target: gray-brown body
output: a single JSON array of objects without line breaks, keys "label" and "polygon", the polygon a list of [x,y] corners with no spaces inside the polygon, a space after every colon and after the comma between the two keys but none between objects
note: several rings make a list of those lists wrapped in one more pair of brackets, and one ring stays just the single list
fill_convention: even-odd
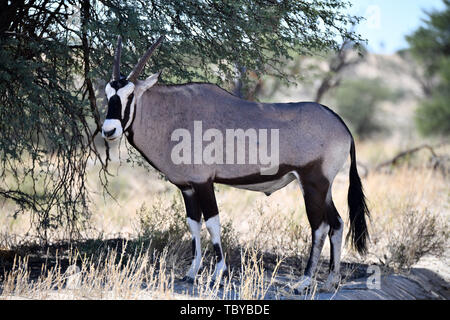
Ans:
[{"label": "gray-brown body", "polygon": [[[329,109],[319,104],[311,102],[293,103],[260,103],[241,100],[214,84],[191,84],[171,86],[157,85],[144,92],[136,107],[136,115],[131,127],[135,147],[146,155],[147,159],[173,183],[177,185],[188,185],[192,183],[203,183],[209,180],[260,191],[273,192],[270,181],[276,180],[294,170],[305,166],[315,161],[322,161],[323,175],[331,181],[348,157],[352,138],[343,122]],[[261,164],[183,164],[175,165],[171,158],[171,151],[177,142],[171,140],[172,132],[181,127],[194,133],[194,121],[202,121],[203,132],[212,127],[219,130],[226,136],[226,129],[257,129],[279,129],[279,170],[275,177],[261,175]],[[286,181],[286,185],[296,177],[292,175]],[[224,158],[226,158],[226,148],[224,148]]]}]

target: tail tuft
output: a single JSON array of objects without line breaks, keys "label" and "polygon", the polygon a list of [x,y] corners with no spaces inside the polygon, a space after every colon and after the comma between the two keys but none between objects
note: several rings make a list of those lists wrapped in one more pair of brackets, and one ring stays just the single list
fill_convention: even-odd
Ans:
[{"label": "tail tuft", "polygon": [[350,151],[351,161],[349,176],[350,184],[349,182],[348,200],[350,223],[350,230],[346,237],[346,241],[348,241],[350,237],[352,245],[361,255],[367,254],[367,244],[369,237],[365,216],[371,217],[366,203],[366,199],[364,194],[362,184],[357,169],[356,157],[354,140],[352,138]]}]

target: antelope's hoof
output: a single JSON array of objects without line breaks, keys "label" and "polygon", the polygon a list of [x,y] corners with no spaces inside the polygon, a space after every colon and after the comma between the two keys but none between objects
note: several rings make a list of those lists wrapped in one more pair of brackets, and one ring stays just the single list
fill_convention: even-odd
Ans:
[{"label": "antelope's hoof", "polygon": [[326,283],[319,288],[319,292],[329,293],[332,292],[336,291],[339,285],[335,283]]},{"label": "antelope's hoof", "polygon": [[293,291],[295,295],[302,295],[306,294],[309,289],[310,289],[312,285],[312,281],[311,278],[307,277],[304,277],[304,278],[300,280],[295,288],[293,288]]},{"label": "antelope's hoof", "polygon": [[220,275],[213,278],[210,282],[210,287],[212,288],[218,281],[219,283],[219,287],[223,287],[223,282],[222,284],[223,279],[229,277],[229,273],[227,269],[220,274]]},{"label": "antelope's hoof", "polygon": [[341,277],[338,275],[330,275],[326,281],[319,289],[320,292],[333,292],[337,290],[338,289],[341,282]]},{"label": "antelope's hoof", "polygon": [[306,294],[306,293],[309,288],[310,287],[300,287],[298,288],[294,288],[293,293],[296,295],[302,295]]},{"label": "antelope's hoof", "polygon": [[193,278],[189,276],[185,276],[180,280],[183,282],[190,283],[188,284],[193,284],[194,282],[194,278]]}]

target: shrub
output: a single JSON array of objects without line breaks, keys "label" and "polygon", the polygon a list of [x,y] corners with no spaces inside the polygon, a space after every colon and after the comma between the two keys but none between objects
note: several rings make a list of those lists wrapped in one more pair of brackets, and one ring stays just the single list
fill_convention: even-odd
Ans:
[{"label": "shrub", "polygon": [[[139,221],[139,234],[140,240],[150,245],[151,249],[160,252],[170,247],[170,251],[181,258],[190,259],[191,245],[190,241],[191,237],[186,221],[186,216],[183,202],[178,197],[174,197],[170,203],[166,204],[160,199],[149,210],[144,203],[138,211]],[[221,220],[221,242],[223,251],[226,256],[230,256],[232,251],[238,246],[237,235],[232,225],[231,221],[225,221]],[[207,248],[209,253],[214,252],[209,236],[205,230],[207,228],[203,228],[202,233],[202,252]]]},{"label": "shrub", "polygon": [[151,209],[148,209],[144,203],[138,211],[140,229],[139,234],[141,238],[150,240],[153,248],[161,251],[171,243],[180,241],[186,238],[188,234],[188,229],[185,220],[184,210],[182,204],[175,196],[167,206],[161,199],[152,205]]},{"label": "shrub", "polygon": [[448,234],[447,229],[445,225],[440,225],[437,215],[433,214],[428,211],[422,212],[407,209],[409,210],[398,220],[398,230],[390,235],[387,250],[386,260],[385,265],[401,268],[405,267],[409,268],[422,257],[428,254],[440,255],[444,252]]},{"label": "shrub", "polygon": [[430,99],[425,101],[420,105],[416,111],[416,115],[415,119],[417,127],[420,132],[425,135],[450,135],[450,96],[445,94],[436,94]]}]

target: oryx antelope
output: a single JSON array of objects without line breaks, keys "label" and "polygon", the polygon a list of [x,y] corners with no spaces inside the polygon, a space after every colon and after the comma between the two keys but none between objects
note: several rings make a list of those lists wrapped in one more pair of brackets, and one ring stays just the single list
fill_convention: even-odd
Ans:
[{"label": "oryx antelope", "polygon": [[[163,41],[163,35],[149,49],[126,78],[120,74],[121,40],[119,36],[113,67],[112,81],[107,84],[105,90],[108,101],[107,116],[102,128],[102,136],[109,141],[119,138],[124,132],[131,146],[137,149],[150,164],[165,175],[167,179],[181,190],[185,205],[188,225],[192,235],[193,261],[184,279],[193,280],[201,266],[202,255],[200,241],[201,221],[202,215],[213,244],[218,261],[214,273],[215,280],[227,269],[221,245],[219,213],[214,192],[213,184],[218,183],[269,194],[285,186],[294,180],[298,180],[304,198],[306,210],[312,233],[312,244],[309,258],[304,275],[294,288],[302,290],[310,285],[327,235],[330,240],[330,273],[324,287],[331,287],[340,281],[339,275],[343,222],[334,205],[331,192],[333,180],[350,154],[349,184],[348,199],[350,223],[349,235],[355,248],[361,253],[365,253],[368,234],[365,217],[369,214],[357,169],[353,136],[341,118],[327,107],[313,102],[283,103],[259,103],[243,100],[211,83],[190,83],[179,85],[156,85],[160,73],[154,74],[142,81],[137,79],[139,74],[155,49]],[[192,132],[195,121],[201,121],[204,129],[212,128],[225,136],[227,128],[279,130],[279,166],[273,174],[261,174],[261,164],[196,163],[192,164],[173,164],[171,153],[175,143],[172,138],[173,131],[182,128]],[[237,157],[236,150],[223,150],[224,158],[227,152]]]}]

